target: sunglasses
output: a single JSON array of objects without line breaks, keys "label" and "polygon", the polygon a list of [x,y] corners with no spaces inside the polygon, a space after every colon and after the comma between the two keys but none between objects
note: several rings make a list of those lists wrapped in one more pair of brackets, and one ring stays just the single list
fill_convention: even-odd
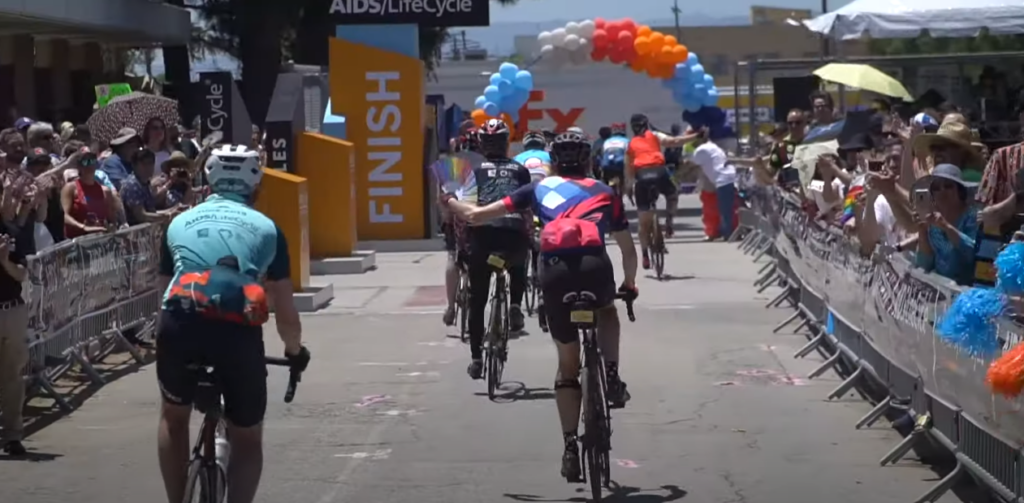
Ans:
[{"label": "sunglasses", "polygon": [[791,126],[800,126],[804,125],[804,121],[800,120],[796,120],[798,121],[787,121],[787,124]]},{"label": "sunglasses", "polygon": [[84,167],[88,167],[95,166],[98,162],[97,158],[87,157],[79,160],[79,165]]}]

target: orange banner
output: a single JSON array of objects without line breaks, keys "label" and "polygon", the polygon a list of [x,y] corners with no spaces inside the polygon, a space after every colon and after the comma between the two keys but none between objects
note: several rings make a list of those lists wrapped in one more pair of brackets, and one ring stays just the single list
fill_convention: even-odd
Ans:
[{"label": "orange banner", "polygon": [[332,114],[346,116],[347,140],[356,146],[356,176],[357,234],[360,240],[420,239],[425,237],[423,145],[424,69],[420,60],[369,46],[332,38],[329,47],[329,79]]}]

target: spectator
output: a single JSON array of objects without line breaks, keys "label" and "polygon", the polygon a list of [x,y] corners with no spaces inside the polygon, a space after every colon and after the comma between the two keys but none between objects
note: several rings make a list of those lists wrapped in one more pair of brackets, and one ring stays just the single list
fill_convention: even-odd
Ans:
[{"label": "spectator", "polygon": [[890,103],[887,99],[883,98],[873,98],[871,102],[870,108],[876,112],[881,113],[885,115],[889,115],[892,110]]},{"label": "spectator", "polygon": [[21,117],[15,121],[14,126],[15,130],[21,134],[23,138],[27,137],[27,133],[29,128],[34,122],[33,120],[27,117]]},{"label": "spectator", "polygon": [[[798,109],[792,109],[787,115],[787,119],[786,123],[788,132],[782,140],[773,144],[769,153],[767,164],[767,169],[772,178],[778,175],[780,170],[787,165],[791,164],[796,147],[801,143],[805,135],[807,126],[806,117],[804,113]],[[759,163],[762,167],[764,163]],[[756,169],[759,164],[755,164]]]},{"label": "spectator", "polygon": [[83,125],[79,125],[75,127],[70,139],[79,141],[86,145],[90,145],[92,142],[92,136],[90,131],[87,126]]},{"label": "spectator", "polygon": [[134,155],[141,147],[142,143],[136,131],[131,128],[124,128],[120,130],[115,138],[109,142],[112,150],[112,154],[104,160],[100,169],[109,177],[115,188],[119,191],[121,183],[132,173],[132,167],[130,162]]},{"label": "spectator", "polygon": [[93,152],[85,150],[78,161],[77,174],[71,176],[72,180],[65,184],[61,192],[61,203],[64,216],[64,236],[69,239],[88,234],[105,232],[114,227],[117,219],[118,207],[115,201],[114,192],[100,183],[95,176],[98,164],[96,156]]},{"label": "spectator", "polygon": [[[1003,211],[989,212],[991,217],[996,217],[991,222],[1000,225],[1010,219],[1015,212],[1016,201],[1006,203],[1015,193],[1023,189],[1018,180],[1018,174],[1024,164],[1024,142],[1020,142],[1000,148],[993,152],[984,169],[977,196],[977,201],[986,207],[1001,205]],[[1024,125],[1024,99],[1016,111],[1019,122]]]},{"label": "spectator", "polygon": [[29,127],[25,136],[25,140],[29,149],[41,148],[49,152],[54,151],[54,130],[51,124],[44,122],[35,122]]},{"label": "spectator", "polygon": [[[736,169],[729,161],[725,152],[709,138],[709,132],[706,130],[695,142],[696,146],[691,160],[699,166],[706,179],[714,185],[714,200],[713,205],[709,196],[702,196],[702,203],[707,202],[706,209],[713,209],[713,214],[709,218],[710,223],[714,222],[717,215],[718,227],[716,235],[707,236],[707,240],[712,240],[718,237],[726,240],[731,236],[736,217]],[[692,130],[687,133],[692,134]]]},{"label": "spectator", "polygon": [[818,90],[811,93],[810,97],[812,112],[811,122],[812,127],[816,127],[831,124],[836,121],[834,109],[834,103],[831,95],[824,91]]},{"label": "spectator", "polygon": [[[193,186],[193,180],[196,175],[193,162],[183,152],[174,152],[169,159],[162,164],[161,168],[164,182],[159,184],[157,196],[158,206],[167,209],[172,209],[182,205],[191,206],[195,204],[195,196]],[[201,162],[206,157],[201,154],[200,158]],[[209,150],[204,148],[204,152]]]},{"label": "spectator", "polygon": [[[27,275],[25,258],[33,252],[11,237],[20,231],[11,223],[4,221],[4,234],[0,235],[0,410],[3,414],[0,419],[3,430],[0,436],[3,451],[10,456],[24,456],[28,453],[22,443],[24,431],[22,408],[24,403],[25,385],[22,379],[22,371],[29,360],[28,339],[28,311],[22,296],[22,283]],[[0,206],[18,205],[18,196],[10,192],[6,186]]]},{"label": "spectator", "polygon": [[984,163],[976,148],[972,147],[972,136],[969,128],[954,118],[943,123],[935,133],[923,133],[919,127],[908,136],[909,148],[904,149],[901,176],[904,187],[909,190],[916,180],[927,175],[930,167],[945,163],[954,165],[961,169],[980,166]]},{"label": "spectator", "polygon": [[[165,211],[157,211],[156,198],[151,187],[151,183],[155,168],[156,155],[149,149],[143,149],[137,152],[133,161],[134,172],[126,178],[122,184],[120,194],[125,210],[128,225],[136,225],[149,222],[157,222],[162,223],[170,220],[173,212]],[[170,183],[166,183],[164,190]]]},{"label": "spectator", "polygon": [[937,165],[930,175],[920,182],[927,185],[931,197],[930,212],[921,216],[918,232],[918,241],[917,264],[929,271],[933,271],[960,284],[973,284],[975,263],[974,256],[975,238],[978,228],[978,218],[976,212],[970,205],[968,199],[969,189],[974,185],[963,181],[960,168],[952,164],[942,163]]},{"label": "spectator", "polygon": [[141,139],[144,148],[149,150],[155,154],[155,166],[159,166],[170,157],[172,150],[170,143],[170,138],[167,133],[167,127],[163,120],[155,116],[147,122],[143,131]]},{"label": "spectator", "polygon": [[28,203],[28,209],[18,224],[24,228],[25,232],[16,236],[16,240],[22,241],[31,235],[32,240],[31,249],[38,251],[52,246],[55,242],[45,223],[48,218],[49,207],[48,203],[51,185],[56,185],[50,181],[53,175],[49,172],[53,169],[53,159],[44,149],[36,148],[25,160],[26,169],[36,180],[36,186],[29,196],[33,198]]}]

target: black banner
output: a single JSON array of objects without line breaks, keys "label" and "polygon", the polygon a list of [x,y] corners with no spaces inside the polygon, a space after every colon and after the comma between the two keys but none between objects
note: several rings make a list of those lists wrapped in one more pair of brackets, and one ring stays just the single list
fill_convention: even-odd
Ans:
[{"label": "black banner", "polygon": [[266,137],[264,143],[264,147],[267,154],[267,167],[289,171],[294,171],[294,152],[296,139],[294,135],[294,124],[290,121],[275,121],[266,123],[265,128]]},{"label": "black banner", "polygon": [[233,84],[233,75],[229,72],[209,72],[200,74],[198,85],[198,98],[194,101],[199,104],[201,123],[201,136],[205,137],[219,130],[224,136],[222,142],[227,143],[233,143],[238,140],[233,137]]},{"label": "black banner", "polygon": [[378,24],[417,24],[423,26],[441,27],[460,26],[489,26],[489,0],[332,0],[328,12],[334,24],[343,25]]}]

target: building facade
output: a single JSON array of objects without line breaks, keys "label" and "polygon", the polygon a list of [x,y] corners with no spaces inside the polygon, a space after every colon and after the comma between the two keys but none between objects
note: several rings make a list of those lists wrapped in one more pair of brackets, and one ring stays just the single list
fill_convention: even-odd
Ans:
[{"label": "building facade", "polygon": [[186,9],[151,0],[0,0],[0,111],[0,124],[9,124],[13,117],[25,116],[56,120],[87,114],[95,100],[93,86],[105,83],[104,75],[123,73],[123,69],[104,61],[103,47],[144,47],[159,44],[177,45],[189,43],[192,24],[190,14]]}]

